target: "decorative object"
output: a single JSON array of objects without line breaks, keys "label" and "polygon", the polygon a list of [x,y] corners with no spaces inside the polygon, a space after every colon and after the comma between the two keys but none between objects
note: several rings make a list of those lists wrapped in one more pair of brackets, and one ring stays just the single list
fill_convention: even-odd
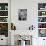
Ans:
[{"label": "decorative object", "polygon": [[41,24],[43,23],[39,23],[38,26],[38,28],[46,28],[46,23]]},{"label": "decorative object", "polygon": [[45,15],[45,12],[42,12],[42,15]]},{"label": "decorative object", "polygon": [[46,8],[46,3],[38,3],[38,10],[45,10]]},{"label": "decorative object", "polygon": [[0,35],[5,35],[5,37],[8,37],[8,23],[0,23]]},{"label": "decorative object", "polygon": [[[26,45],[32,45],[32,36],[29,35],[19,35],[20,37],[24,41],[24,40]],[[27,42],[26,42],[27,41]],[[27,43],[27,44],[26,43]]]},{"label": "decorative object", "polygon": [[19,9],[18,12],[18,20],[22,21],[27,20],[27,9]]},{"label": "decorative object", "polygon": [[5,10],[8,10],[8,6],[5,6]]},{"label": "decorative object", "polygon": [[0,3],[0,10],[8,10],[8,3]]},{"label": "decorative object", "polygon": [[18,46],[28,46],[32,45],[32,36],[30,35],[20,35],[19,34],[15,35],[15,37],[16,41],[15,39],[15,45]]},{"label": "decorative object", "polygon": [[46,17],[38,17],[38,22],[46,22]]},{"label": "decorative object", "polygon": [[46,16],[46,11],[38,11],[38,16]]},{"label": "decorative object", "polygon": [[34,30],[35,27],[32,25],[30,27],[29,25],[29,30]]},{"label": "decorative object", "polygon": [[46,37],[46,29],[39,29],[39,37]]},{"label": "decorative object", "polygon": [[0,11],[0,16],[8,16],[8,11]]},{"label": "decorative object", "polygon": [[12,23],[11,24],[11,30],[16,30],[16,26]]},{"label": "decorative object", "polygon": [[44,8],[40,8],[40,10],[44,10]]},{"label": "decorative object", "polygon": [[0,17],[0,22],[9,22],[7,21],[8,17]]}]

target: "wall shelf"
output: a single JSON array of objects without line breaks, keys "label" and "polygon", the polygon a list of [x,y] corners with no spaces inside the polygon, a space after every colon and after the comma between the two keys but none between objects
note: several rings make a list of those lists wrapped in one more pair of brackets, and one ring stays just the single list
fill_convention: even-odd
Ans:
[{"label": "wall shelf", "polygon": [[1,17],[9,17],[7,16],[0,16]]},{"label": "wall shelf", "polygon": [[44,10],[37,10],[40,11],[46,11],[46,9]]},{"label": "wall shelf", "polygon": [[37,28],[40,29],[46,29],[46,28]]},{"label": "wall shelf", "polygon": [[40,23],[46,23],[46,22],[37,22]]},{"label": "wall shelf", "polygon": [[1,32],[0,30],[0,35],[5,35],[5,37],[8,37],[8,3],[0,3],[0,28]]},{"label": "wall shelf", "polygon": [[[46,37],[46,3],[39,3],[38,6],[38,36],[41,37]],[[40,32],[41,32],[41,33],[40,34]]]},{"label": "wall shelf", "polygon": [[0,22],[1,23],[9,23],[7,22]]},{"label": "wall shelf", "polygon": [[46,15],[42,16],[37,16],[40,17],[46,17]]},{"label": "wall shelf", "polygon": [[1,11],[9,11],[7,10],[0,10]]}]

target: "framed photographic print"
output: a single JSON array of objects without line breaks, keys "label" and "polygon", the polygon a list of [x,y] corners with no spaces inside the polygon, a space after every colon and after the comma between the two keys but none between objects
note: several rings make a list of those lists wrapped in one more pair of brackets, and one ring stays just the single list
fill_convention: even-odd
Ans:
[{"label": "framed photographic print", "polygon": [[27,9],[19,9],[18,12],[18,20],[23,21],[27,20]]}]

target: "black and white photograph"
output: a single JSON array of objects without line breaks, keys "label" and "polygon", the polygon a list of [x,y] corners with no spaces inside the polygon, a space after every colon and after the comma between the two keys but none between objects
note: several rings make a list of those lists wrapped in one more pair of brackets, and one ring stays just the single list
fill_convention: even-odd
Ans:
[{"label": "black and white photograph", "polygon": [[18,12],[18,20],[23,21],[27,20],[27,9],[19,9]]}]

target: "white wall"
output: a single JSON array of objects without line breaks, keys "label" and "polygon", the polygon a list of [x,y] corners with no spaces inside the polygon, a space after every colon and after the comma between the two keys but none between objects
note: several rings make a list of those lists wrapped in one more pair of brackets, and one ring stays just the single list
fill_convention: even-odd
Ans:
[{"label": "white wall", "polygon": [[[14,22],[15,25],[16,25],[16,28],[17,30],[25,30],[28,29],[30,25],[31,26],[32,24],[36,26],[35,21],[37,23],[37,16],[36,16],[37,15],[37,2],[34,1],[31,1],[31,0],[16,0],[11,2],[11,9],[12,11],[11,11],[11,15],[13,16],[11,18],[13,23]],[[27,20],[26,21],[20,21],[18,20],[18,9],[27,9]],[[14,3],[13,2],[14,2]],[[33,2],[33,3],[32,3]],[[13,3],[13,4],[12,3]],[[30,19],[29,19],[30,18]],[[33,23],[34,23],[34,24]]]},{"label": "white wall", "polygon": [[[36,28],[34,29],[37,29],[38,25],[37,26],[38,20],[37,21],[38,10],[37,12],[38,8],[38,3],[41,3],[39,2],[44,3],[46,2],[46,0],[11,0],[11,22],[12,22],[16,25],[16,29],[19,30],[24,30],[29,29],[27,28],[33,24]],[[27,20],[25,21],[19,21],[18,18],[18,9],[27,9]]]},{"label": "white wall", "polygon": [[[46,0],[11,0],[11,22],[15,24],[17,29],[16,31],[21,32],[19,30],[22,30],[25,31],[25,33],[27,32],[25,30],[27,30],[29,26],[33,24],[35,26],[35,30],[34,31],[36,32],[36,34],[33,33],[34,35],[33,36],[37,36],[37,37],[35,37],[33,38],[33,46],[41,46],[39,45],[40,44],[42,43],[43,44],[43,40],[41,40],[42,38],[38,38],[38,30],[37,30],[37,27],[38,27],[38,18],[37,17],[38,17],[38,3],[45,3],[46,2]],[[20,21],[18,20],[18,9],[27,9],[27,21]],[[39,43],[39,44],[38,43]]]}]

